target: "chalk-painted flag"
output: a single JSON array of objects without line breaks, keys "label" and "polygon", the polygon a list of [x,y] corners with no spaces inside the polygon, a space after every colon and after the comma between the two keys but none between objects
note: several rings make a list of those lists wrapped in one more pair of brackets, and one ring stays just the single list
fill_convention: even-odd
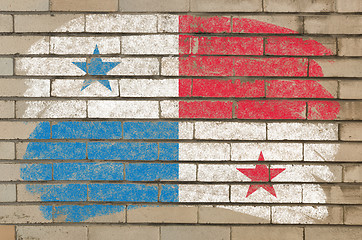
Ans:
[{"label": "chalk-painted flag", "polygon": [[[337,124],[302,120],[333,120],[338,116],[340,105],[332,99],[337,95],[329,90],[331,82],[312,79],[323,76],[323,68],[307,56],[325,56],[333,53],[317,41],[293,36],[297,31],[249,18],[176,16],[172,15],[86,15],[86,36],[50,36],[50,56],[16,58],[17,74],[32,77],[24,94],[30,97],[53,97],[48,99],[18,102],[17,117],[43,120],[26,126],[32,128],[28,141],[17,145],[18,158],[29,160],[29,164],[20,164],[21,179],[29,182],[18,186],[18,201],[41,202],[40,210],[45,219],[59,221],[91,221],[109,215],[117,216],[125,211],[140,211],[151,208],[155,209],[168,206],[192,207],[196,205],[213,208],[276,223],[308,223],[328,221],[330,207],[324,206],[327,197],[320,183],[339,180],[340,166],[326,166],[323,161],[332,160],[338,153],[339,145],[316,143],[322,141],[337,140]],[[54,30],[77,29],[81,21],[75,19]],[[39,41],[30,46],[29,53],[41,53],[45,41]],[[47,78],[51,79],[50,94],[46,91],[49,87]],[[91,35],[102,31],[104,35]],[[120,37],[112,33],[121,33]]]}]

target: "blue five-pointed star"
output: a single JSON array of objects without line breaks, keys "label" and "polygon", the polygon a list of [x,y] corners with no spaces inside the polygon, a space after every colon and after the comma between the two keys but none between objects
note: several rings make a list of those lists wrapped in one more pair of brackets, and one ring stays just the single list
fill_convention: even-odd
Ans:
[{"label": "blue five-pointed star", "polygon": [[[106,74],[120,63],[121,62],[102,62],[102,59],[98,57],[93,57],[95,58],[91,58],[90,63],[84,62],[73,62],[74,66],[75,65],[82,70],[90,75],[108,75]],[[111,91],[112,91],[109,81],[110,80],[84,80],[83,85],[81,90],[83,90],[96,81],[100,82],[103,85]],[[98,48],[97,44],[93,53],[94,54],[100,54]]]}]

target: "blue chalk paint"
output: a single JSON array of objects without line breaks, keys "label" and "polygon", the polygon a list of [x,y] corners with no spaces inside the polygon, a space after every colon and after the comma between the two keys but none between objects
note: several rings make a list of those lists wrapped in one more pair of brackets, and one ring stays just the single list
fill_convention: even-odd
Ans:
[{"label": "blue chalk paint", "polygon": [[[94,140],[109,139],[121,139],[123,134],[124,139],[159,139],[160,141],[151,143],[145,142],[101,142],[93,141],[87,143],[77,142],[29,142],[23,159],[76,160],[88,159],[95,160],[131,160],[135,163],[103,162],[99,163],[89,162],[55,162],[51,164],[21,164],[21,176],[23,180],[31,181],[58,180],[81,181],[120,181],[124,180],[133,181],[172,181],[178,179],[179,167],[178,163],[140,163],[136,160],[154,160],[177,161],[179,152],[179,144],[165,141],[178,138],[178,123],[172,122],[161,122],[157,123],[145,122],[127,122],[123,124],[119,121],[86,122],[64,121],[52,126],[52,137],[56,139],[90,139]],[[135,202],[139,203],[178,202],[178,184],[162,184],[159,190],[157,184],[121,183],[88,183],[88,201],[107,202]],[[119,206],[96,204],[94,205],[67,205],[55,206],[53,210],[51,206],[41,206],[40,209],[46,219],[61,218],[68,222],[83,222],[90,218],[124,211],[124,206]],[[87,184],[33,184],[26,185],[27,192],[38,194],[43,202],[87,201]],[[48,139],[50,135],[50,123],[42,122],[35,129],[29,138],[36,139]],[[151,205],[133,205],[139,207]]]},{"label": "blue chalk paint", "polygon": [[[90,75],[108,75],[106,74],[120,63],[121,62],[103,62],[101,58],[97,57],[93,57],[92,59],[91,57],[90,63],[84,62],[73,62],[74,66],[75,65],[86,73]],[[83,90],[96,81],[97,81],[103,85],[110,90],[112,90],[110,85],[109,80],[84,80],[83,85],[81,91]],[[93,54],[97,55],[100,54],[97,44],[96,46],[93,53]]]},{"label": "blue chalk paint", "polygon": [[113,160],[158,160],[158,143],[124,143],[125,142],[119,143],[115,143],[93,142],[88,143],[88,159]]},{"label": "blue chalk paint", "polygon": [[119,205],[101,205],[95,204],[93,205],[67,205],[55,206],[54,213],[54,219],[60,218],[62,221],[67,222],[83,222],[89,219],[89,218],[96,217],[113,214],[120,212],[122,212],[125,210],[125,206]]},{"label": "blue chalk paint", "polygon": [[57,139],[122,139],[122,122],[60,122],[52,126],[52,138]]},{"label": "blue chalk paint", "polygon": [[48,122],[40,122],[36,127],[31,134],[30,133],[29,139],[50,139],[51,133],[50,127],[50,123]]},{"label": "blue chalk paint", "polygon": [[160,143],[159,146],[159,151],[160,157],[159,155],[159,160],[172,160],[177,161],[179,158],[179,144],[177,143]]},{"label": "blue chalk paint", "polygon": [[43,217],[48,220],[51,220],[53,217],[53,207],[48,205],[42,205],[38,208],[42,211],[43,215]]},{"label": "blue chalk paint", "polygon": [[124,138],[127,139],[178,139],[178,122],[155,122],[157,123],[151,122],[124,122]]},{"label": "blue chalk paint", "polygon": [[109,201],[132,202],[158,202],[158,190],[157,186],[150,185],[136,184],[89,184],[89,197],[90,201]]},{"label": "blue chalk paint", "polygon": [[123,180],[123,170],[124,168],[123,163],[54,163],[54,180]]},{"label": "blue chalk paint", "polygon": [[86,143],[60,142],[30,142],[27,147],[25,155],[22,157],[25,159],[51,159],[62,160],[69,159],[67,160],[86,159]]},{"label": "blue chalk paint", "polygon": [[20,174],[22,179],[28,181],[35,181],[52,180],[52,164],[22,164],[20,168]]},{"label": "blue chalk paint", "polygon": [[139,208],[148,207],[158,207],[158,205],[127,205],[127,210],[131,210]]},{"label": "blue chalk paint", "polygon": [[86,201],[87,199],[87,185],[83,184],[54,184],[50,185],[40,184],[28,184],[27,186],[26,184],[26,189],[31,193],[40,195],[42,201]]},{"label": "blue chalk paint", "polygon": [[160,202],[178,202],[179,196],[178,185],[174,184],[175,185],[161,185],[160,188],[161,192],[160,197]]},{"label": "blue chalk paint", "polygon": [[179,168],[178,164],[173,164],[151,163],[132,163],[126,165],[126,180],[133,181],[149,181],[172,180],[177,180],[178,178]]}]

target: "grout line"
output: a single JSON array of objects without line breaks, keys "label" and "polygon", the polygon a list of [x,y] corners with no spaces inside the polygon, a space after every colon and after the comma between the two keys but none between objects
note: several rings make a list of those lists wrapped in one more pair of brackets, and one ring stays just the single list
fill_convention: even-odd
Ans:
[{"label": "grout line", "polygon": [[229,226],[229,232],[230,240],[232,240],[232,230],[233,230],[232,226]]},{"label": "grout line", "polygon": [[346,215],[345,211],[346,213],[346,207],[348,206],[344,205],[342,207],[342,224],[346,224],[345,221],[346,223],[345,215]]},{"label": "grout line", "polygon": [[15,198],[15,203],[18,203],[18,184],[15,184],[15,194],[16,200]]},{"label": "grout line", "polygon": [[124,215],[125,219],[125,223],[128,223],[128,214],[129,206],[127,203],[125,206],[125,211]]},{"label": "grout line", "polygon": [[55,223],[55,205],[51,205],[52,207],[52,223]]},{"label": "grout line", "polygon": [[16,61],[15,57],[11,57],[12,61],[12,72],[13,70],[12,76],[16,75]]},{"label": "grout line", "polygon": [[16,108],[17,110],[17,102],[18,101],[14,100],[13,113],[15,119],[17,119],[18,118]]},{"label": "grout line", "polygon": [[85,102],[85,112],[86,116],[85,119],[88,119],[89,117],[89,102],[87,99]]},{"label": "grout line", "polygon": [[15,33],[15,15],[13,14],[11,14],[12,18],[12,33]]},{"label": "grout line", "polygon": [[49,80],[49,98],[54,97],[56,97],[56,95],[53,96],[52,92],[54,81],[55,81],[57,80],[52,78],[50,79]]},{"label": "grout line", "polygon": [[268,141],[269,136],[268,135],[268,124],[270,123],[265,123],[266,133],[266,137],[265,141]]},{"label": "grout line", "polygon": [[305,230],[306,230],[304,226],[303,229],[303,233],[302,231],[303,237],[302,235],[303,239],[304,240],[306,240]]},{"label": "grout line", "polygon": [[5,14],[9,15],[13,14],[20,15],[56,15],[83,14],[93,14],[97,15],[108,14],[116,14],[139,15],[153,15],[158,14],[181,15],[207,16],[224,15],[241,15],[245,16],[268,15],[279,15],[302,16],[355,16],[361,15],[361,12],[283,12],[249,11],[232,11],[234,12],[227,11],[211,12],[189,11],[136,11],[123,11],[119,12],[115,11],[1,11],[0,9],[0,14]]},{"label": "grout line", "polygon": [[270,220],[269,224],[273,224],[273,213],[272,215],[273,210],[273,206],[270,206],[269,209],[269,214]]},{"label": "grout line", "polygon": [[341,99],[340,96],[341,80],[337,80],[337,94],[336,98],[339,99]]},{"label": "grout line", "polygon": [[89,233],[89,225],[87,225],[86,228],[87,232],[86,230],[86,239],[90,240],[88,239],[90,239],[89,236],[90,238]]},{"label": "grout line", "polygon": [[87,30],[87,14],[82,14],[84,23],[83,33],[84,31],[84,33],[88,33]]},{"label": "grout line", "polygon": [[230,16],[230,23],[231,33],[234,33],[233,26],[234,24],[233,22],[234,18],[233,20],[234,16]]}]

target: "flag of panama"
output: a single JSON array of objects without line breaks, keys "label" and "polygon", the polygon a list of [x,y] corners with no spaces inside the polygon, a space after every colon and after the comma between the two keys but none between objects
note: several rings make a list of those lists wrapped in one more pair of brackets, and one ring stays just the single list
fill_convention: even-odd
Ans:
[{"label": "flag of panama", "polygon": [[[325,206],[327,196],[320,184],[339,179],[340,166],[327,166],[322,163],[332,159],[338,154],[338,145],[317,142],[338,140],[337,124],[312,120],[334,120],[340,109],[335,93],[329,91],[331,82],[316,80],[324,75],[322,67],[309,56],[330,56],[333,52],[315,40],[292,36],[298,33],[294,30],[251,18],[206,17],[163,15],[86,15],[86,34],[75,36],[50,36],[50,56],[20,57],[15,60],[19,75],[29,76],[25,97],[52,97],[39,100],[34,98],[17,104],[17,117],[43,120],[29,123],[29,140],[16,145],[18,158],[26,160],[20,167],[20,176],[27,183],[18,186],[18,201],[41,202],[40,212],[47,220],[76,222],[89,221],[111,215],[118,219],[124,211],[151,214],[162,208],[200,206],[239,215],[239,219],[262,219],[276,223],[309,223],[327,221],[331,207]],[[53,31],[77,29],[81,21],[74,19]],[[29,48],[30,53],[41,53],[45,41],[38,41]],[[50,94],[47,93],[47,79],[51,79]]]}]

